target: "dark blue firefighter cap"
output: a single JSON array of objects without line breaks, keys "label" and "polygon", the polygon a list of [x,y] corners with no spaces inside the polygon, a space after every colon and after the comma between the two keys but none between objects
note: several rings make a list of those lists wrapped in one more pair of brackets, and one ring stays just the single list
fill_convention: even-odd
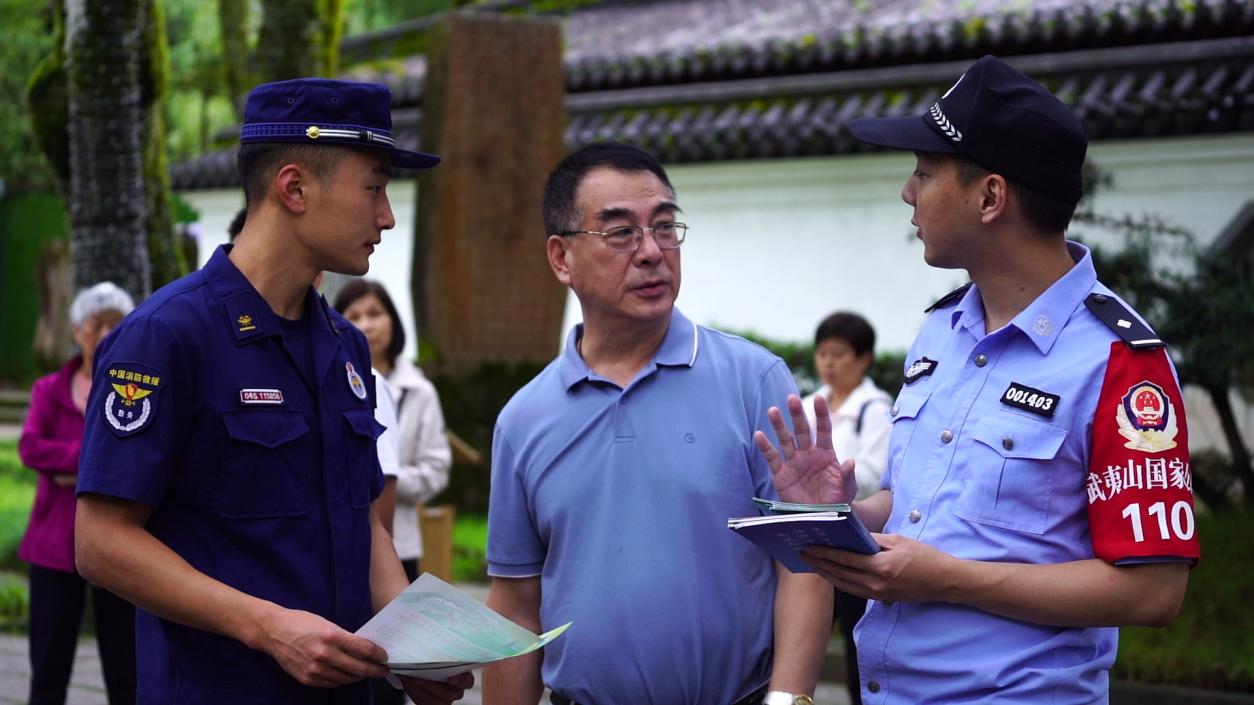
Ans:
[{"label": "dark blue firefighter cap", "polygon": [[1082,193],[1081,172],[1088,144],[1081,122],[1069,108],[1039,84],[991,54],[976,61],[923,116],[854,119],[848,124],[853,136],[866,143],[903,150],[961,155],[1013,182],[1060,201],[1077,203]]},{"label": "dark blue firefighter cap", "polygon": [[397,148],[393,135],[390,110],[391,92],[385,85],[318,78],[301,78],[258,85],[250,92],[246,102],[240,144],[276,143],[325,144],[381,150],[390,153],[393,165],[400,168],[423,169],[437,166],[440,156]]}]

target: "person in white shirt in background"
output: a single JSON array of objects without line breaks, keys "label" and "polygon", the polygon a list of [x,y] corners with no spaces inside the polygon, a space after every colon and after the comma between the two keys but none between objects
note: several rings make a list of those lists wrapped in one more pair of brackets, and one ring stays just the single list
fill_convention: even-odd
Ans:
[{"label": "person in white shirt in background", "polygon": [[[886,467],[892,425],[888,413],[893,400],[866,375],[874,360],[875,329],[862,317],[851,312],[836,312],[824,319],[817,328],[815,336],[815,368],[823,385],[802,402],[811,428],[816,428],[814,399],[822,395],[831,411],[832,440],[838,458],[854,460],[859,500],[880,491],[880,479]],[[846,659],[846,681],[849,685],[850,702],[856,705],[861,703],[853,629],[867,607],[864,599],[837,591],[834,614],[844,636]]]},{"label": "person in white shirt in background", "polygon": [[422,543],[418,520],[418,506],[432,498],[447,486],[452,457],[437,393],[434,386],[415,365],[401,355],[405,342],[405,332],[390,296],[378,282],[362,279],[347,282],[335,296],[334,308],[364,333],[371,351],[372,364],[386,383],[396,403],[398,454],[398,470],[395,483],[396,507],[392,525],[395,548],[411,581],[418,577]]}]

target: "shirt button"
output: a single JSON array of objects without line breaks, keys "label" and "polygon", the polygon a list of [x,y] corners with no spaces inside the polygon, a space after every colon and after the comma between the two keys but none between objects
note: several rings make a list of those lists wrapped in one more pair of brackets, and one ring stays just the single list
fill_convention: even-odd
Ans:
[{"label": "shirt button", "polygon": [[894,417],[898,415],[899,411],[899,407],[897,405],[893,405],[890,409],[890,416]]},{"label": "shirt button", "polygon": [[873,680],[869,680],[867,683],[867,688],[869,692],[873,693],[878,693],[880,689],[880,685],[877,681]]},{"label": "shirt button", "polygon": [[1095,294],[1092,299],[1097,303],[1104,303],[1107,301],[1107,297],[1102,294]]},{"label": "shirt button", "polygon": [[921,512],[917,509],[913,509],[908,513],[908,518],[912,523],[916,523],[920,521],[921,517]]},{"label": "shirt button", "polygon": [[987,363],[988,359],[986,355],[982,354],[978,354],[974,359],[974,364],[978,367],[984,367]]},{"label": "shirt button", "polygon": [[952,441],[953,435],[950,430],[944,430],[940,435],[941,441],[946,444]]},{"label": "shirt button", "polygon": [[1002,444],[1004,449],[1008,450],[1012,450],[1015,446],[1015,442],[1011,436],[1007,436],[1002,439]]}]

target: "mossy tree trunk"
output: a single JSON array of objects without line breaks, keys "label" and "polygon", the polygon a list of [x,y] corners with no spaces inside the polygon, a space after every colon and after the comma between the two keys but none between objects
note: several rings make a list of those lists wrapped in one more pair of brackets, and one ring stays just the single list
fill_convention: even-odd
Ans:
[{"label": "mossy tree trunk", "polygon": [[93,2],[70,2],[65,6],[66,70],[68,81],[68,127],[70,150],[69,207],[74,286],[77,290],[108,279],[125,289],[138,301],[149,295],[152,283],[147,241],[149,209],[144,180],[144,129],[145,117],[141,58],[144,53],[145,0],[97,0]]},{"label": "mossy tree trunk", "polygon": [[229,98],[237,118],[242,119],[242,99],[251,86],[251,79],[248,69],[248,59],[247,22],[249,7],[249,0],[219,0],[218,7],[219,28],[222,39],[222,57],[225,80]]},{"label": "mossy tree trunk", "polygon": [[173,219],[169,173],[165,144],[165,122],[162,107],[166,93],[169,62],[164,13],[159,0],[143,0],[143,38],[140,70],[144,184],[147,207],[147,244],[152,270],[152,288],[157,288],[178,278],[189,271],[189,263],[183,261],[181,248],[177,247]]}]

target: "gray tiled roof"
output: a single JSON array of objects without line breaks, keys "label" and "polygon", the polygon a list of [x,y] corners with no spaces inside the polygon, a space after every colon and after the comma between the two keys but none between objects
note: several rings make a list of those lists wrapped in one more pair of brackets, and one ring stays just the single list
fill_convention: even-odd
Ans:
[{"label": "gray tiled roof", "polygon": [[[1079,113],[1092,140],[1254,130],[1254,2],[1243,0],[972,0],[965,2],[878,0],[668,0],[659,2],[619,2],[584,10],[564,19],[569,121],[565,138],[570,148],[606,138],[633,142],[652,149],[669,162],[841,154],[865,149],[844,128],[848,120],[860,116],[921,114],[975,57],[995,52],[1050,87]],[[398,139],[416,147],[425,61],[412,57],[383,69],[359,66],[348,75],[387,82],[394,90]],[[172,169],[176,189],[212,188],[236,184],[232,152],[207,155]]]}]

